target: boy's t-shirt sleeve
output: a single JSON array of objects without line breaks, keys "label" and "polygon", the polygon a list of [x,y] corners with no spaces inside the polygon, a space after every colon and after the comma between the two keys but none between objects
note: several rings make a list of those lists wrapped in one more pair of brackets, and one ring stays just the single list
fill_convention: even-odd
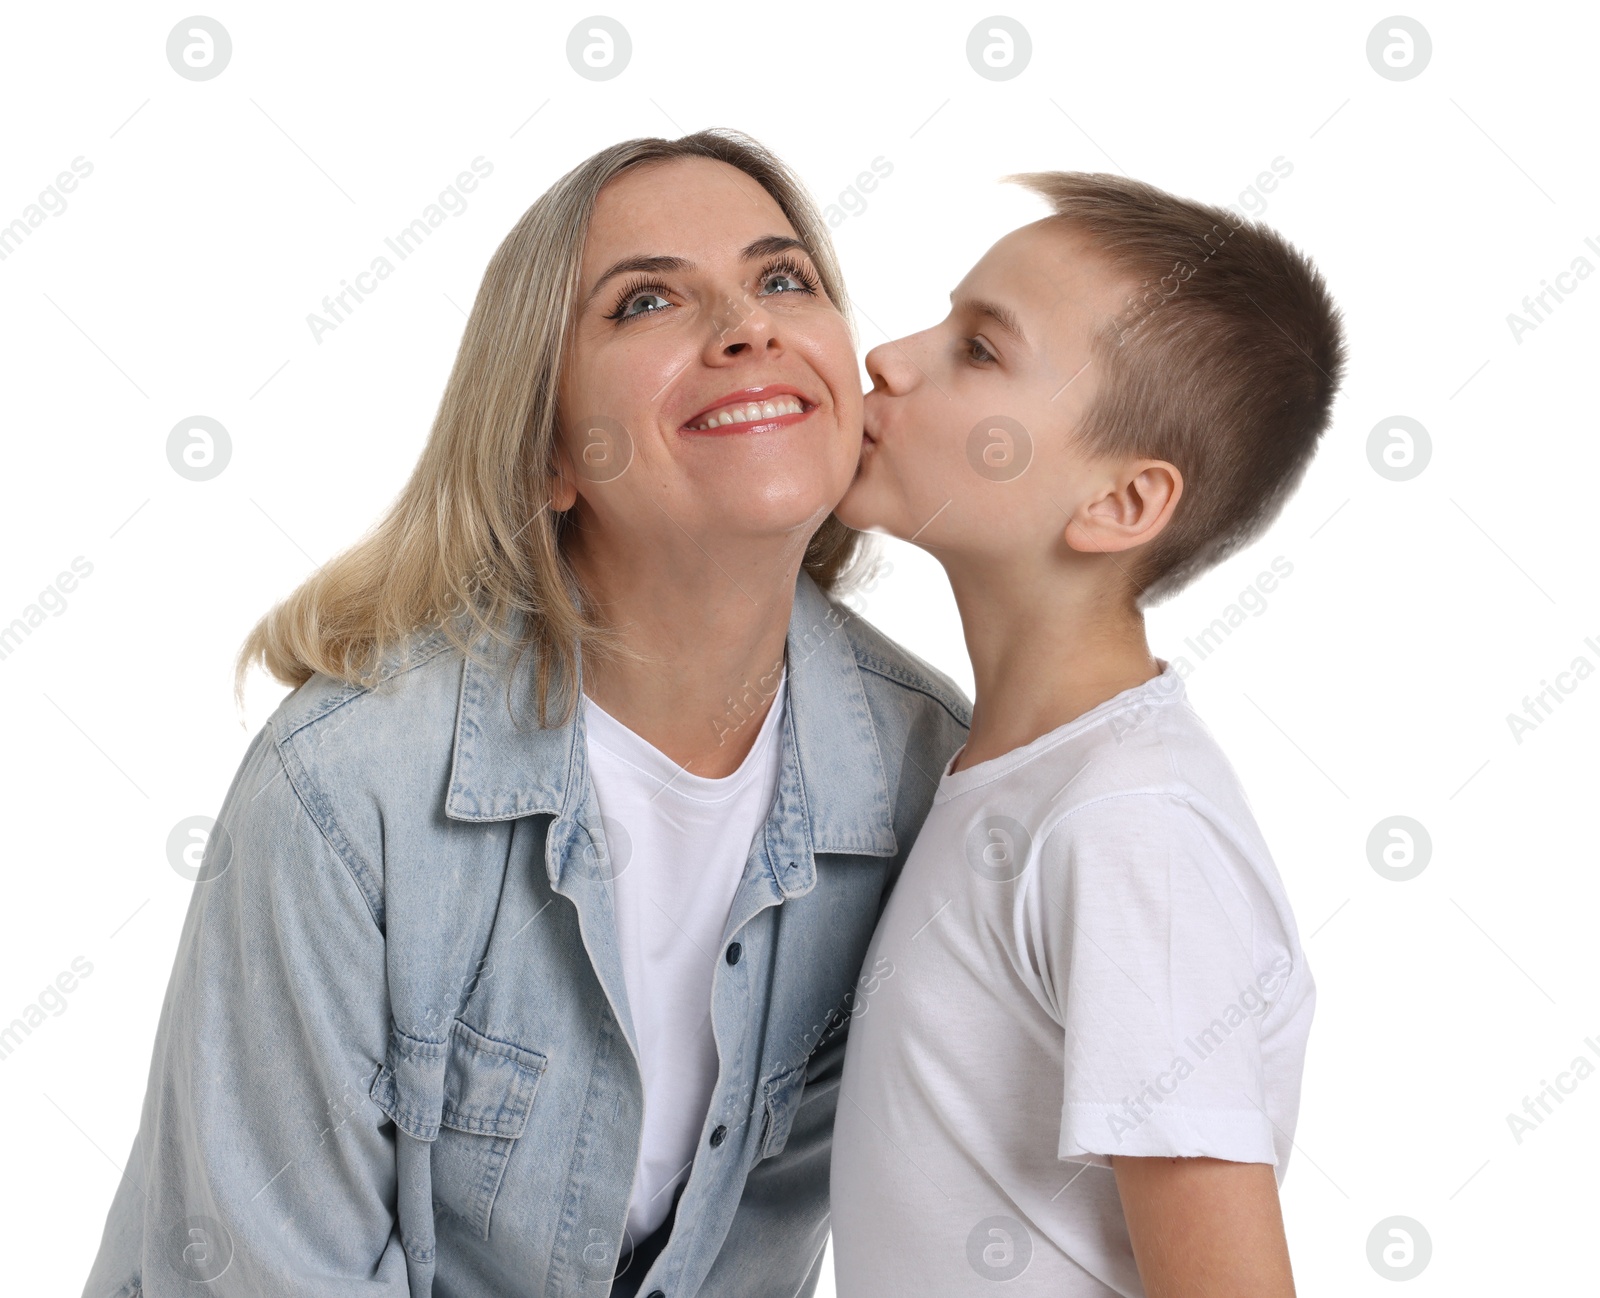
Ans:
[{"label": "boy's t-shirt sleeve", "polygon": [[1290,942],[1271,899],[1245,852],[1192,803],[1171,794],[1130,794],[1104,799],[1071,812],[1046,833],[1024,884],[1024,919],[1043,996],[1064,1031],[1064,1073],[1058,1158],[1109,1167],[1109,1156],[1207,1156],[1231,1161],[1276,1164],[1272,1127],[1266,1105],[1261,1022],[1291,973]]}]

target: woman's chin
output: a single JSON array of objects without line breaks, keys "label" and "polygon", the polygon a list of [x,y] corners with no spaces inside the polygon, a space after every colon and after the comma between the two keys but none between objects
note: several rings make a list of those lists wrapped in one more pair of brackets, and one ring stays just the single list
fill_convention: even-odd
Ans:
[{"label": "woman's chin", "polygon": [[874,508],[872,502],[873,490],[864,480],[859,471],[832,512],[845,524],[854,529],[864,531],[880,524],[879,511]]},{"label": "woman's chin", "polygon": [[800,532],[808,536],[833,512],[831,497],[808,492],[805,496],[784,495],[760,497],[747,496],[708,502],[701,513],[706,537],[720,536],[759,544],[764,538],[780,544]]}]

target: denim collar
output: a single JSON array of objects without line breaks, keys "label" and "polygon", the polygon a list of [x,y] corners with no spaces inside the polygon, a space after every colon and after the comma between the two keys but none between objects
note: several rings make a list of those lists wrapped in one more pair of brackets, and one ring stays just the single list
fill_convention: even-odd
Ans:
[{"label": "denim collar", "polygon": [[[808,574],[799,573],[786,643],[788,676],[783,765],[797,764],[812,851],[887,856],[897,851],[885,770],[853,646],[845,627],[852,614],[831,602]],[[587,780],[581,707],[566,725],[540,729],[533,714],[535,650],[528,650],[516,668],[510,696],[516,700],[521,729],[508,711],[505,668],[512,654],[505,646],[489,641],[489,667],[469,657],[463,670],[446,811],[451,820],[498,821],[544,813],[567,819],[581,814]]]}]

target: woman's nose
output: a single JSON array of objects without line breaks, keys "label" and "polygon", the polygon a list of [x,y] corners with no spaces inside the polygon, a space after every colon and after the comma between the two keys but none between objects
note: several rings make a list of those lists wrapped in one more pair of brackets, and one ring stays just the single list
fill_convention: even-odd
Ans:
[{"label": "woman's nose", "polygon": [[713,333],[710,342],[712,351],[723,356],[737,356],[747,348],[771,347],[778,342],[772,326],[772,318],[759,301],[747,292],[726,297],[712,316]]}]

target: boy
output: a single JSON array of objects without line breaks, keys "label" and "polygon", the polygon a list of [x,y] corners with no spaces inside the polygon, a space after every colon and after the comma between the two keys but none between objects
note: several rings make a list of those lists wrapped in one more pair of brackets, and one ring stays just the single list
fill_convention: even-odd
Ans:
[{"label": "boy", "polygon": [[1345,360],[1340,318],[1313,266],[1267,227],[1117,176],[1035,172],[1014,178],[1050,200],[1054,214],[1003,237],[961,281],[943,324],[869,352],[863,459],[839,517],[913,541],[941,561],[953,586],[977,683],[970,737],[940,774],[935,801],[865,956],[875,983],[851,1025],[831,1158],[832,1231],[839,1298],[970,1295],[1011,1279],[1016,1294],[1284,1298],[1294,1292],[1277,1191],[1289,1154],[1315,992],[1280,879],[1232,768],[1184,696],[1185,663],[1151,657],[1140,611],[1263,532],[1300,480],[1325,426]]}]

